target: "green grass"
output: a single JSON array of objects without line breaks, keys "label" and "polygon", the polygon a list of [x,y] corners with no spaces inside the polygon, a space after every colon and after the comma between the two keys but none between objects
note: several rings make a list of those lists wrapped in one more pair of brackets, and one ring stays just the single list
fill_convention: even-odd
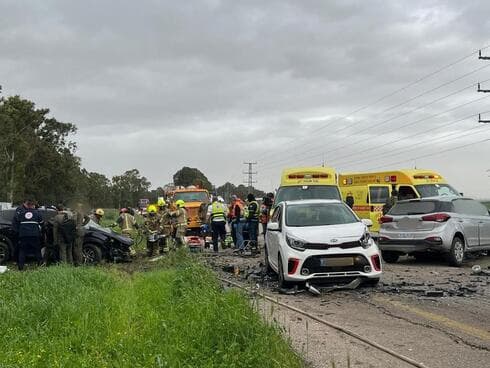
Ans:
[{"label": "green grass", "polygon": [[51,267],[23,273],[13,272],[0,275],[0,327],[1,334],[0,367],[293,367],[302,367],[301,360],[281,337],[277,328],[265,325],[259,316],[254,312],[245,296],[235,291],[223,291],[211,272],[186,256],[177,258],[180,266],[129,275],[118,268],[89,268]]}]

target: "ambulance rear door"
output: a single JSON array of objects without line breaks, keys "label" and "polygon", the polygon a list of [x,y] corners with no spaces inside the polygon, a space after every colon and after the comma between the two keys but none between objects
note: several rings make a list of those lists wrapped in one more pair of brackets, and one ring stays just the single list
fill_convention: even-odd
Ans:
[{"label": "ambulance rear door", "polygon": [[373,184],[368,186],[368,202],[370,214],[370,218],[374,225],[370,228],[370,232],[374,233],[378,233],[380,227],[379,220],[383,215],[383,207],[387,201],[390,196],[391,188],[391,184]]}]

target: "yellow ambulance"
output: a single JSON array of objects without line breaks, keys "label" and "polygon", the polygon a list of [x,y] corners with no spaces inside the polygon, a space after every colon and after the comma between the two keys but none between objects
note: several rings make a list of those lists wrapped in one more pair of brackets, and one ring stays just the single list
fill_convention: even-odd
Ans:
[{"label": "yellow ambulance", "polygon": [[379,219],[382,215],[383,207],[387,200],[390,196],[393,189],[398,190],[398,200],[447,195],[453,195],[457,196],[461,194],[450,186],[440,174],[430,170],[412,169],[408,170],[403,170],[367,173],[347,173],[339,174],[338,180],[344,201],[353,203],[352,209],[357,213],[360,218],[372,219],[373,225],[370,231],[375,233],[379,231]]},{"label": "yellow ambulance", "polygon": [[307,199],[333,199],[342,200],[337,180],[336,174],[334,169],[329,167],[299,167],[295,168],[288,168],[283,170],[281,178],[281,184],[276,193],[274,203],[277,204],[284,201]]}]

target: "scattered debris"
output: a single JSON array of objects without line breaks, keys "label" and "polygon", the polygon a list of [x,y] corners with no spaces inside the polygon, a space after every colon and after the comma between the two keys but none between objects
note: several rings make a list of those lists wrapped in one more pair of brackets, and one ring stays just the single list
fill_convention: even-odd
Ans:
[{"label": "scattered debris", "polygon": [[163,255],[158,256],[154,257],[149,260],[151,262],[155,262],[165,258]]},{"label": "scattered debris", "polygon": [[424,294],[424,296],[429,297],[444,297],[445,295],[444,291],[440,290],[426,290]]},{"label": "scattered debris", "polygon": [[490,276],[490,270],[485,270],[479,265],[474,265],[472,268],[472,275],[477,275]]},{"label": "scattered debris", "polygon": [[8,270],[7,266],[0,266],[0,274],[2,274],[6,272],[7,270],[8,272]]},{"label": "scattered debris", "polygon": [[287,295],[294,295],[299,294],[305,292],[305,289],[299,289],[298,285],[296,285],[292,288],[287,289],[285,288],[279,288],[278,290],[280,294]]}]

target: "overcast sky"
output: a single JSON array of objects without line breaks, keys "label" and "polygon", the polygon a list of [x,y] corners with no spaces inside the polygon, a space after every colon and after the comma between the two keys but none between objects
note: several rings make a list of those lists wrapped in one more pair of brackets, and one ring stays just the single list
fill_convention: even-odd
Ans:
[{"label": "overcast sky", "polygon": [[[85,168],[112,176],[137,167],[156,187],[170,182],[173,174],[184,165],[200,168],[216,186],[230,180],[236,184],[243,180],[244,161],[257,161],[258,187],[269,190],[277,186],[282,168],[297,165],[315,165],[324,162],[340,171],[366,171],[416,167],[437,170],[466,195],[490,198],[490,139],[490,125],[478,124],[475,114],[489,111],[481,117],[490,119],[490,93],[476,93],[475,82],[490,89],[490,61],[478,60],[478,55],[471,53],[490,44],[490,1],[326,1],[280,0],[258,1],[100,1],[0,0],[0,81],[5,95],[19,94],[36,102],[38,107],[48,107],[56,119],[77,124],[78,153]],[[490,56],[490,47],[482,52]]]}]

